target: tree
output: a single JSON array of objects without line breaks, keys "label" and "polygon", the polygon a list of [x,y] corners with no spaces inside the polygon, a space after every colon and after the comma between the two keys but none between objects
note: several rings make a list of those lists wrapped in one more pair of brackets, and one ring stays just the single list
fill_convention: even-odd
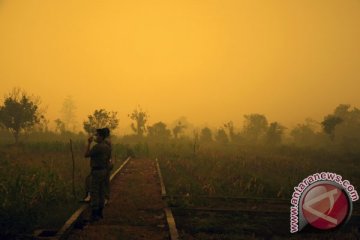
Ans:
[{"label": "tree", "polygon": [[284,131],[286,128],[277,122],[271,122],[269,126],[266,135],[266,139],[267,143],[273,145],[277,145],[281,143],[283,134],[284,134]]},{"label": "tree", "polygon": [[230,141],[234,141],[235,137],[234,129],[234,125],[232,121],[230,121],[224,124],[224,128],[228,130]]},{"label": "tree", "polygon": [[298,124],[291,130],[290,134],[292,137],[294,141],[294,143],[300,146],[314,146],[320,143],[321,141],[320,137],[321,137],[317,132],[317,131],[319,127],[319,123],[312,119],[309,118],[305,120],[305,123]]},{"label": "tree", "polygon": [[360,143],[360,111],[357,107],[351,108],[350,104],[339,104],[335,109],[333,113],[326,116],[322,123],[323,131],[329,136],[331,141],[337,144],[347,151],[358,151],[358,147]]},{"label": "tree", "polygon": [[215,137],[215,138],[217,142],[225,144],[229,142],[228,136],[227,135],[224,129],[223,128],[219,128],[221,129],[218,129],[217,134]]},{"label": "tree", "polygon": [[138,106],[132,113],[127,116],[129,116],[131,120],[135,121],[135,123],[132,123],[131,126],[132,130],[140,137],[142,137],[146,130],[146,129],[145,125],[149,117],[149,116],[146,112],[142,110],[140,106]]},{"label": "tree", "polygon": [[76,129],[76,106],[72,97],[71,96],[67,96],[64,101],[62,107],[61,111],[62,117],[62,121],[64,124],[65,130],[72,131],[70,130],[75,131]]},{"label": "tree", "polygon": [[203,142],[212,142],[213,140],[212,136],[212,132],[210,128],[206,127],[202,129],[200,133],[200,141]]},{"label": "tree", "polygon": [[40,122],[40,119],[44,117],[40,115],[39,108],[39,98],[35,98],[30,96],[24,91],[16,87],[11,93],[5,96],[4,105],[0,107],[0,123],[12,133],[15,139],[15,143],[18,144],[20,133],[27,130],[32,127],[36,124]]},{"label": "tree", "polygon": [[66,130],[64,122],[62,121],[58,118],[59,119],[57,119],[54,121],[56,125],[55,130],[57,132],[61,133],[61,134],[65,132]]},{"label": "tree", "polygon": [[48,132],[49,130],[48,125],[50,121],[47,119],[42,115],[40,115],[39,122],[34,126],[36,127],[35,130],[41,132]]},{"label": "tree", "polygon": [[341,104],[335,108],[334,113],[333,115],[338,117],[340,118],[344,118],[349,115],[350,111],[351,105],[347,104]]},{"label": "tree", "polygon": [[249,141],[254,143],[258,142],[261,137],[264,136],[268,128],[268,122],[265,116],[260,114],[252,114],[248,115],[244,115],[245,121],[244,127],[243,128],[243,132],[245,136]]},{"label": "tree", "polygon": [[180,116],[182,117],[179,117],[169,124],[169,129],[172,129],[172,132],[179,124],[185,127],[181,129],[180,133],[178,133],[178,137],[180,137],[181,134],[187,135],[191,135],[193,131],[195,128],[195,126],[191,123],[188,120],[185,116]]},{"label": "tree", "polygon": [[342,122],[343,122],[343,119],[334,115],[329,115],[324,118],[325,119],[321,123],[323,127],[324,132],[329,135],[331,140],[334,140],[335,135],[334,132],[336,126]]},{"label": "tree", "polygon": [[175,139],[177,139],[180,133],[181,134],[183,131],[187,126],[182,124],[182,123],[180,120],[177,125],[173,128],[173,132]]},{"label": "tree", "polygon": [[199,142],[199,134],[197,129],[194,129],[193,132],[194,139],[193,146],[193,153],[195,157],[200,147]]},{"label": "tree", "polygon": [[171,131],[168,129],[167,128],[166,124],[162,122],[158,122],[154,124],[153,125],[148,127],[148,136],[154,138],[156,138],[161,140],[165,140],[169,139],[171,135]]},{"label": "tree", "polygon": [[106,127],[112,130],[116,129],[118,127],[119,121],[117,117],[117,112],[109,112],[104,109],[99,109],[101,110],[95,110],[93,114],[88,116],[88,120],[83,122],[83,127],[86,132],[90,134],[94,133],[96,129],[100,128],[104,128]]},{"label": "tree", "polygon": [[337,138],[332,140],[335,140],[339,143],[345,148],[350,151],[355,150],[356,152],[360,143],[360,111],[357,107],[351,108],[351,105],[345,104],[340,104],[335,110],[333,115],[342,119],[341,123],[337,124],[332,134]]}]

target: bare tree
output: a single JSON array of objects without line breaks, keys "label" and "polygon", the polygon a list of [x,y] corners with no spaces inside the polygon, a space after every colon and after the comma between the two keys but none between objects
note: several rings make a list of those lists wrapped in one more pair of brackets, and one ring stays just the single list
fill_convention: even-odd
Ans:
[{"label": "bare tree", "polygon": [[234,129],[234,125],[232,121],[230,121],[224,124],[224,128],[228,130],[230,141],[234,141],[235,137]]},{"label": "bare tree", "polygon": [[74,101],[72,97],[71,96],[67,96],[64,101],[62,106],[61,113],[62,117],[62,121],[64,124],[65,130],[71,131],[75,131],[76,129],[76,106]]},{"label": "bare tree", "polygon": [[177,139],[179,135],[183,132],[184,128],[185,130],[187,126],[181,123],[183,122],[179,121],[178,123],[173,129],[174,138]]},{"label": "bare tree", "polygon": [[64,122],[60,119],[59,118],[54,121],[56,125],[55,130],[55,131],[60,133],[64,133],[66,130]]},{"label": "bare tree", "polygon": [[146,129],[145,125],[149,117],[148,113],[142,110],[140,106],[138,106],[132,113],[127,116],[129,116],[131,120],[135,121],[135,123],[132,123],[131,126],[132,130],[140,137],[142,137],[146,131]]}]

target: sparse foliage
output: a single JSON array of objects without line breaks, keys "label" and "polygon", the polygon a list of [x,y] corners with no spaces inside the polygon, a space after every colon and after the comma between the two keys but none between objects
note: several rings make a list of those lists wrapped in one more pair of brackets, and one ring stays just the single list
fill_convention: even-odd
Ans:
[{"label": "sparse foliage", "polygon": [[211,142],[213,141],[212,132],[210,128],[206,127],[202,129],[200,135],[200,141],[203,142]]},{"label": "sparse foliage", "polygon": [[64,133],[66,130],[64,122],[59,119],[57,119],[54,121],[56,125],[55,130],[55,131],[60,133]]},{"label": "sparse foliage", "polygon": [[62,107],[61,111],[62,117],[62,121],[64,124],[65,130],[70,131],[75,131],[76,129],[76,106],[72,97],[71,96],[67,96],[64,101]]},{"label": "sparse foliage", "polygon": [[282,141],[282,137],[286,128],[277,122],[271,122],[269,126],[266,135],[266,139],[267,143],[273,145],[277,145],[281,143]]},{"label": "sparse foliage", "polygon": [[117,117],[117,112],[109,112],[104,109],[99,109],[101,110],[95,110],[93,114],[88,116],[88,120],[83,122],[83,126],[85,131],[90,134],[94,133],[95,129],[102,128],[106,127],[112,130],[116,129],[118,127],[119,121]]},{"label": "sparse foliage", "polygon": [[132,123],[131,126],[132,130],[140,137],[142,137],[144,134],[146,130],[146,129],[145,125],[149,117],[149,116],[146,112],[142,110],[140,106],[137,107],[132,113],[127,116],[129,116],[131,120],[135,121],[135,123]]},{"label": "sparse foliage", "polygon": [[200,147],[199,142],[199,134],[198,130],[194,129],[196,130],[193,130],[194,141],[193,146],[193,153],[195,157]]},{"label": "sparse foliage", "polygon": [[44,115],[40,115],[39,122],[35,125],[35,129],[34,130],[41,132],[49,132],[49,128],[48,125],[50,122]]},{"label": "sparse foliage", "polygon": [[234,125],[232,121],[230,121],[224,124],[224,128],[227,129],[229,135],[230,141],[234,141],[235,137],[234,129]]},{"label": "sparse foliage", "polygon": [[295,143],[299,145],[304,145],[309,144],[315,139],[316,135],[316,134],[312,128],[309,125],[305,124],[298,124],[296,127],[291,130],[290,134],[293,138]]},{"label": "sparse foliage", "polygon": [[169,139],[171,135],[171,131],[168,129],[167,128],[166,124],[162,122],[160,122],[153,124],[154,125],[148,127],[148,136],[152,138],[156,138],[161,140],[165,140]]},{"label": "sparse foliage", "polygon": [[220,143],[225,144],[229,142],[228,136],[227,135],[224,129],[223,128],[219,128],[221,129],[218,129],[217,134],[215,137],[216,141]]},{"label": "sparse foliage", "polygon": [[321,138],[320,134],[317,131],[319,130],[320,124],[314,120],[310,118],[306,118],[305,123],[297,124],[290,132],[290,136],[292,137],[293,141],[296,145],[303,146],[307,146],[316,145],[320,143],[321,142],[320,138]]},{"label": "sparse foliage", "polygon": [[252,114],[248,115],[244,115],[245,121],[245,123],[243,129],[244,136],[251,142],[253,143],[257,143],[265,134],[268,128],[268,122],[265,116],[260,114]]},{"label": "sparse foliage", "polygon": [[175,139],[177,139],[179,135],[183,132],[184,129],[186,129],[186,125],[183,125],[181,121],[179,121],[177,125],[173,128],[173,134]]}]

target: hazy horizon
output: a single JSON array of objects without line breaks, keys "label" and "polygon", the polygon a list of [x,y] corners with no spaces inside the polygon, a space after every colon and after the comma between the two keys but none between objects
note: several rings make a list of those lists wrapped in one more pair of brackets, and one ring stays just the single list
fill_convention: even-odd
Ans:
[{"label": "hazy horizon", "polygon": [[304,1],[214,1],[142,1],[121,2],[117,1],[38,1],[2,0],[0,6],[0,98],[14,87],[19,87],[34,95],[41,97],[43,105],[48,107],[46,116],[52,122],[59,117],[64,98],[71,95],[77,107],[77,117],[79,125],[96,109],[104,109],[118,112],[120,133],[129,127],[130,120],[127,116],[138,104],[150,114],[149,124],[159,121],[170,123],[184,115],[193,125],[218,127],[231,120],[237,126],[242,126],[244,114],[257,113],[264,114],[270,122],[277,121],[290,128],[308,118],[320,121],[340,104],[350,104],[354,107],[360,107],[360,44],[360,2],[356,0],[338,1],[334,0]]}]

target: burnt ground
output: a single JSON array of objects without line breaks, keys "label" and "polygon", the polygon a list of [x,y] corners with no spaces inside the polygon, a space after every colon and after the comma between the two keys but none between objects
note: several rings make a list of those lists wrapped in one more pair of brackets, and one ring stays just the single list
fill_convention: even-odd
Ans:
[{"label": "burnt ground", "polygon": [[[127,164],[123,170],[114,178],[111,184],[111,195],[109,204],[104,208],[104,218],[98,222],[85,225],[80,227],[80,229],[74,229],[68,239],[70,240],[115,239],[120,239],[131,240],[135,239],[158,240],[169,239],[168,231],[164,211],[165,204],[161,198],[160,185],[156,169],[155,161],[148,159],[132,159]],[[83,218],[89,218],[89,212],[87,212]]]}]

